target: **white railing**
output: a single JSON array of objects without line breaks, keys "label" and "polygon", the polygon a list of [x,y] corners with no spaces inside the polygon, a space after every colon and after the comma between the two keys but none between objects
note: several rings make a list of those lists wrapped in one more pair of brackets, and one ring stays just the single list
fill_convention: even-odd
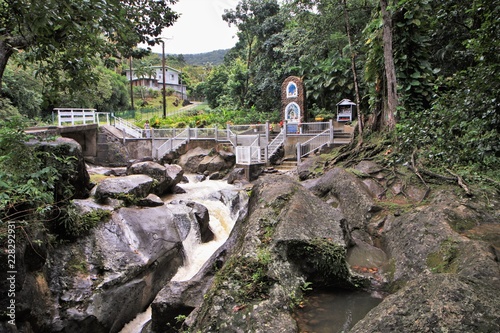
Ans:
[{"label": "white railing", "polygon": [[301,158],[317,150],[333,141],[331,138],[331,130],[327,129],[316,136],[308,140],[303,143],[297,143],[297,162],[300,163]]},{"label": "white railing", "polygon": [[58,126],[62,126],[63,123],[71,123],[71,125],[85,124],[89,123],[90,124],[96,123],[96,109],[72,108],[54,108],[58,113]]},{"label": "white railing", "polygon": [[110,125],[110,113],[108,112],[96,112],[96,120],[99,126],[101,123],[101,117],[105,116],[105,122],[103,122],[107,125]]},{"label": "white railing", "polygon": [[142,138],[144,133],[143,132],[144,130],[132,123],[121,118],[117,117],[115,117],[115,127],[118,129],[135,138]]},{"label": "white railing", "polygon": [[159,160],[169,153],[176,150],[185,143],[189,142],[190,138],[190,129],[188,128],[186,129],[185,129],[176,136],[168,140],[160,146],[156,148],[156,154],[155,158]]},{"label": "white railing", "polygon": [[268,146],[268,151],[269,157],[276,153],[280,146],[283,144],[285,135],[283,129],[271,142]]},{"label": "white railing", "polygon": [[243,164],[247,165],[259,163],[264,163],[264,159],[262,157],[262,148],[258,146],[240,146],[236,147],[236,163],[239,164]]},{"label": "white railing", "polygon": [[266,123],[267,124],[263,124],[241,125],[227,125],[229,131],[230,129],[232,133],[233,133],[237,135],[243,135],[256,134],[260,133],[261,134],[266,133],[267,129],[269,125]]}]

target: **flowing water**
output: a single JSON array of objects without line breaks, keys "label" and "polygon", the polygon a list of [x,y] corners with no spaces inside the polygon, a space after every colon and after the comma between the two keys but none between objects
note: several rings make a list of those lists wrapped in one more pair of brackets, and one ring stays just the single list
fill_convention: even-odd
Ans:
[{"label": "flowing water", "polygon": [[[214,238],[211,242],[200,243],[199,235],[193,227],[183,242],[185,257],[184,264],[172,279],[172,281],[185,281],[190,279],[200,270],[203,265],[210,257],[227,239],[233,227],[235,222],[231,217],[230,208],[220,201],[207,199],[212,193],[216,193],[226,189],[234,190],[238,189],[233,185],[229,185],[226,181],[220,181],[206,180],[202,182],[197,182],[194,176],[188,176],[190,183],[182,184],[178,184],[187,192],[182,194],[168,195],[162,199],[167,203],[173,200],[186,200],[194,201],[203,205],[208,209],[210,218],[209,222],[210,228],[214,234]],[[119,333],[140,333],[143,327],[151,318],[151,306],[146,311],[140,314],[123,328]]]},{"label": "flowing water", "polygon": [[319,333],[340,333],[347,332],[373,308],[379,304],[382,300],[381,298],[372,297],[371,293],[336,290],[334,291],[320,291],[312,294],[306,298],[305,308],[296,311],[296,318],[299,326],[300,332]]}]

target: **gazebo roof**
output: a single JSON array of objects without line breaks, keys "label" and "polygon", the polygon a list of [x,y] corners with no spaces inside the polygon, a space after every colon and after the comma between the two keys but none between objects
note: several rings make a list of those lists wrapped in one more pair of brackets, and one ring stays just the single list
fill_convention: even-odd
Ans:
[{"label": "gazebo roof", "polygon": [[344,99],[338,103],[337,102],[337,106],[342,105],[357,105],[350,100],[348,99]]}]

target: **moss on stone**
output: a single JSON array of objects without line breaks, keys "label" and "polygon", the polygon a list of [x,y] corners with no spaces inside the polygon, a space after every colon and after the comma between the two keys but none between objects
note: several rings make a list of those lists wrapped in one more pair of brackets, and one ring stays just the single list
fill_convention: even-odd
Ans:
[{"label": "moss on stone", "polygon": [[440,248],[437,252],[430,253],[427,257],[427,264],[431,271],[435,273],[456,273],[458,268],[458,264],[457,260],[459,253],[458,242],[448,239],[441,243]]}]

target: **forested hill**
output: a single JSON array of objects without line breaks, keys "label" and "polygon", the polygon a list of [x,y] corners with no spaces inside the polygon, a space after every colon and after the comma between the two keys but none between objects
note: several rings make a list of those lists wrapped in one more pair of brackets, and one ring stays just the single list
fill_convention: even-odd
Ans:
[{"label": "forested hill", "polygon": [[182,55],[186,63],[190,65],[204,65],[208,63],[215,65],[219,65],[223,63],[224,57],[229,50],[217,50],[205,53],[193,54],[184,54]]}]

